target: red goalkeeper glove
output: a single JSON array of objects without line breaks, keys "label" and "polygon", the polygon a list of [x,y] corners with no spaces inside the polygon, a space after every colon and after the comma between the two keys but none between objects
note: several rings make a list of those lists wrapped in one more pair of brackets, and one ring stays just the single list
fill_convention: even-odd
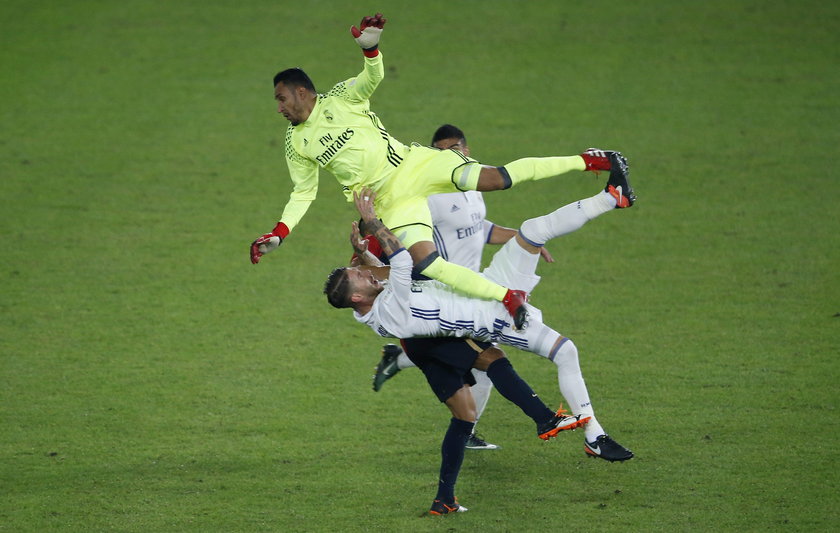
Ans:
[{"label": "red goalkeeper glove", "polygon": [[363,50],[365,57],[376,57],[378,54],[378,43],[386,20],[380,12],[373,16],[367,16],[362,18],[358,29],[355,25],[351,27],[351,33],[359,45]]},{"label": "red goalkeeper glove", "polygon": [[514,330],[521,331],[527,327],[528,321],[528,312],[525,306],[527,302],[527,292],[520,290],[510,290],[509,288],[502,302],[506,309],[514,320]]},{"label": "red goalkeeper glove", "polygon": [[288,227],[282,222],[278,222],[272,232],[263,235],[250,244],[250,257],[252,264],[257,264],[260,260],[261,256],[274,250],[279,247],[283,240],[289,233]]}]

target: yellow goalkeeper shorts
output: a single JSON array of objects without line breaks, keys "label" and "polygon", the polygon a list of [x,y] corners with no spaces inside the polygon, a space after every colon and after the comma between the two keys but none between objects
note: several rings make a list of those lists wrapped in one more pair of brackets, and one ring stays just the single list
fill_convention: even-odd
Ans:
[{"label": "yellow goalkeeper shorts", "polygon": [[401,241],[406,248],[420,241],[432,241],[432,220],[428,206],[427,197],[434,194],[474,190],[481,167],[479,163],[455,150],[440,150],[414,144],[394,175],[377,191],[376,212],[383,222]]}]

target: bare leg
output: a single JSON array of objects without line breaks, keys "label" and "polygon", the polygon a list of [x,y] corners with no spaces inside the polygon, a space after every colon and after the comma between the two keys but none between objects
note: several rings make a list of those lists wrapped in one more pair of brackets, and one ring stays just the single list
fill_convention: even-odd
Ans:
[{"label": "bare leg", "polygon": [[476,406],[469,385],[465,385],[449,398],[445,403],[450,410],[453,417],[466,422],[475,422],[476,418]]},{"label": "bare leg", "polygon": [[506,182],[502,174],[497,167],[482,165],[478,180],[477,191],[490,191],[501,190],[505,188]]}]

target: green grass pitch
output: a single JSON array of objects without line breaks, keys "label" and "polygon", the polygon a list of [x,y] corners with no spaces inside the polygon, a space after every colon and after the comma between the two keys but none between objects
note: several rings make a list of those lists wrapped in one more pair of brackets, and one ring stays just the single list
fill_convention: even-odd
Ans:
[{"label": "green grass pitch", "polygon": [[[826,531],[838,529],[838,385],[840,345],[840,209],[836,200],[840,149],[840,4],[820,1],[463,2],[209,1],[6,0],[0,7],[0,512],[0,531],[547,531]],[[270,79],[283,67],[302,66],[321,90],[360,71],[363,60],[347,29],[378,9],[389,19],[381,42],[387,73],[372,106],[398,140],[427,142],[436,126],[447,121],[463,127],[479,160],[499,165],[523,156],[575,154],[590,146],[621,149],[629,158],[639,201],[633,209],[609,214],[549,246],[558,263],[539,267],[543,280],[533,296],[548,322],[575,341],[600,422],[638,456],[624,465],[586,459],[579,431],[545,443],[535,438],[531,422],[495,393],[478,429],[503,450],[467,453],[457,492],[470,513],[440,519],[420,518],[435,494],[440,441],[449,417],[417,371],[405,371],[374,394],[369,379],[383,341],[325,302],[320,291],[328,270],[347,260],[351,210],[333,177],[322,173],[320,197],[283,247],[253,267],[245,254],[250,241],[273,226],[291,188],[282,152],[285,121],[275,110]],[[490,220],[510,226],[600,190],[604,177],[575,173],[486,196]],[[553,365],[528,353],[507,350],[516,367],[550,405],[560,401]]]}]

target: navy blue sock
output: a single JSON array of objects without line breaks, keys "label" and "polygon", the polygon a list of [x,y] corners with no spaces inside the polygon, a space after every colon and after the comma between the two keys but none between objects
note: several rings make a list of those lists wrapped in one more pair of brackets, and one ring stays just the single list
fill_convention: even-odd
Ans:
[{"label": "navy blue sock", "polygon": [[546,422],[555,415],[539,398],[530,387],[516,372],[507,358],[500,358],[490,364],[486,372],[498,392],[504,397],[519,407],[527,415],[538,424]]},{"label": "navy blue sock", "polygon": [[474,427],[474,423],[457,419],[453,417],[441,445],[441,454],[442,458],[438,491],[436,498],[447,504],[452,504],[455,499],[454,489],[463,460],[466,442]]}]

